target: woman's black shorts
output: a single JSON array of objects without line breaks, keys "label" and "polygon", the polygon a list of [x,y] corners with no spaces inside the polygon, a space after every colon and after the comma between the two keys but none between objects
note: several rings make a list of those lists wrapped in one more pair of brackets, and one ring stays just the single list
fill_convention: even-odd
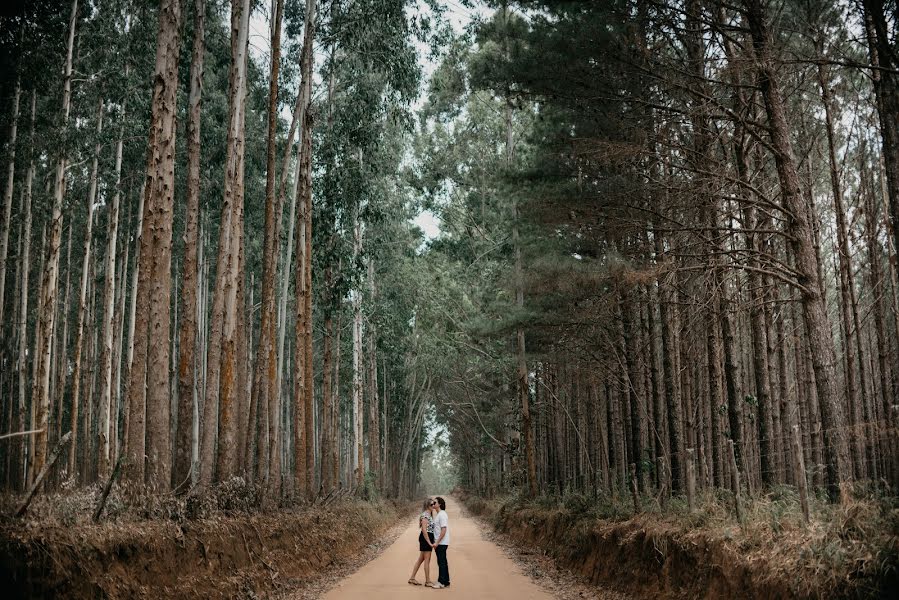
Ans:
[{"label": "woman's black shorts", "polygon": [[[432,551],[431,545],[425,539],[423,533],[419,533],[419,550],[422,552],[428,552]],[[428,537],[432,544],[434,540],[434,535],[429,532]]]}]

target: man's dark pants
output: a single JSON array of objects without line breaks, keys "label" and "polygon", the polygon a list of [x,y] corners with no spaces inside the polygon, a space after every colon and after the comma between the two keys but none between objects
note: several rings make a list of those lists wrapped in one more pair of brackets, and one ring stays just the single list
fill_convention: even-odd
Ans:
[{"label": "man's dark pants", "polygon": [[438,582],[445,586],[450,586],[450,580],[446,555],[448,545],[438,545],[436,549],[437,560],[439,572],[438,578]]}]

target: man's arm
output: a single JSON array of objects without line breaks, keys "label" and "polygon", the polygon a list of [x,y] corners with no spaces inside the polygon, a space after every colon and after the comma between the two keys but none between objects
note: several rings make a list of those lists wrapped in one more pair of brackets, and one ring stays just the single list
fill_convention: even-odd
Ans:
[{"label": "man's arm", "polygon": [[435,541],[435,545],[439,545],[440,541],[444,538],[447,530],[447,528],[445,525],[441,527],[441,531],[439,536],[437,540]]}]

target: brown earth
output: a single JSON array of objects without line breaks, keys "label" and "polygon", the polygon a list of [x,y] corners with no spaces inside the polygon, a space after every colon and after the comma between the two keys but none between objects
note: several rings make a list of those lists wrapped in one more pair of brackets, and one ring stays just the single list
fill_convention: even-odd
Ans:
[{"label": "brown earth", "polygon": [[[458,504],[449,498],[447,504],[451,535],[451,542],[447,555],[451,584],[448,588],[439,590],[411,585],[407,581],[418,555],[418,527],[412,514],[409,519],[409,525],[393,545],[376,558],[342,581],[324,596],[324,600],[388,600],[408,598],[420,598],[424,596],[478,600],[549,600],[554,597],[525,575],[515,563],[503,553],[499,547],[484,537],[476,522],[461,512]],[[431,579],[437,581],[437,558],[432,556],[430,564]],[[422,584],[425,580],[424,571],[421,567],[417,578]]]},{"label": "brown earth", "polygon": [[152,521],[70,526],[8,525],[0,529],[0,585],[5,597],[20,598],[247,598],[266,597],[278,590],[299,588],[382,536],[407,510],[388,503],[373,504],[359,501],[345,501],[325,507],[308,507],[268,514],[227,516],[193,521]]}]

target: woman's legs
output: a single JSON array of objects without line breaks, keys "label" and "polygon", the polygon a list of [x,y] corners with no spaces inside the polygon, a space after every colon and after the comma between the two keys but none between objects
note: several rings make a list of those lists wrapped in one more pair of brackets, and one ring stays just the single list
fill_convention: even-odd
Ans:
[{"label": "woman's legs", "polygon": [[[416,578],[419,568],[423,563],[425,558],[425,554],[429,554],[430,553],[420,552],[420,555],[417,560],[414,567],[411,575],[409,580],[413,580]],[[428,576],[428,568],[426,565],[426,580]]]},{"label": "woman's legs", "polygon": [[426,583],[431,582],[430,573],[430,566],[431,552],[423,552],[421,553],[424,566],[425,577]]}]

